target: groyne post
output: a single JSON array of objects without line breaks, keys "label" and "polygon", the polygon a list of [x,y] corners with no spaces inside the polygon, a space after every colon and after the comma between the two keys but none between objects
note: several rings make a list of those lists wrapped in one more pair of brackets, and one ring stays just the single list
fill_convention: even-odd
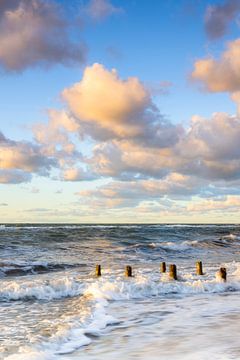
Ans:
[{"label": "groyne post", "polygon": [[166,263],[165,262],[161,262],[160,265],[160,272],[162,273],[166,273]]},{"label": "groyne post", "polygon": [[132,267],[128,265],[125,267],[125,276],[128,277],[132,277]]},{"label": "groyne post", "polygon": [[221,279],[225,282],[226,282],[227,278],[227,272],[225,267],[221,267],[219,271],[219,275]]},{"label": "groyne post", "polygon": [[203,275],[202,264],[202,262],[201,261],[197,261],[196,264],[196,274],[199,275]]},{"label": "groyne post", "polygon": [[101,276],[101,265],[97,264],[99,265],[96,265],[96,272],[95,270],[96,276]]},{"label": "groyne post", "polygon": [[169,275],[170,279],[178,280],[177,279],[177,268],[175,264],[170,264],[169,267]]}]

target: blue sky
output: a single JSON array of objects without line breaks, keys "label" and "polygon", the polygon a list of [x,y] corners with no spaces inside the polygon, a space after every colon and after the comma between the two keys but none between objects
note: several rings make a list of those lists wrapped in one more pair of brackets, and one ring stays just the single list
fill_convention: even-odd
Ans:
[{"label": "blue sky", "polygon": [[238,109],[240,101],[240,87],[238,55],[240,48],[238,42],[240,5],[238,0],[200,1],[183,0],[179,1],[136,0],[120,1],[95,0],[77,1],[54,1],[32,0],[26,5],[26,0],[5,0],[0,7],[0,77],[1,114],[0,159],[0,214],[3,222],[234,222],[238,222],[240,201],[239,190],[240,165],[238,147],[240,128]]}]

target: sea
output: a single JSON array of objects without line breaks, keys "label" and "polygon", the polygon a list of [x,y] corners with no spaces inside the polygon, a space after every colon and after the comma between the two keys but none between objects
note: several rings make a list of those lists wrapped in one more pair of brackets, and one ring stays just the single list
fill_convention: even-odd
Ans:
[{"label": "sea", "polygon": [[[0,359],[13,360],[80,360],[151,360],[155,359],[214,360],[240,359],[240,224],[183,225],[165,224],[80,225],[76,224],[1,224],[0,229]],[[170,279],[168,271],[170,263],[177,266],[177,280]],[[196,275],[196,261],[203,261],[203,275]],[[225,267],[227,272],[226,283],[219,275],[219,267]],[[132,267],[132,277],[125,277],[125,269],[127,265]],[[166,262],[167,273],[160,273],[160,262]],[[95,269],[97,264],[101,265],[101,276],[96,276]]]}]

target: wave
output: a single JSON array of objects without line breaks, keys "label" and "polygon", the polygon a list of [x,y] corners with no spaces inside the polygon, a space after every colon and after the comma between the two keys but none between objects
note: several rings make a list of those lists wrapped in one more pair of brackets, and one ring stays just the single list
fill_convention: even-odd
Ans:
[{"label": "wave", "polygon": [[2,281],[0,292],[0,301],[23,300],[37,299],[38,300],[52,300],[67,297],[90,295],[95,299],[115,300],[132,299],[170,294],[183,294],[210,293],[232,291],[240,291],[240,285],[239,281],[240,275],[240,270],[236,270],[228,282],[223,283],[212,275],[213,279],[209,278],[210,275],[199,278],[194,275],[183,273],[179,278],[180,281],[170,281],[167,274],[152,273],[149,269],[149,275],[144,275],[137,273],[135,277],[127,279],[122,275],[116,276],[109,274],[110,272],[106,271],[106,275],[96,280],[95,276],[91,275],[84,280],[73,276],[63,276],[59,278],[51,279],[39,279],[32,281],[29,279],[20,281],[6,280]]},{"label": "wave", "polygon": [[86,265],[82,264],[77,264],[51,263],[41,262],[27,263],[5,262],[1,262],[0,265],[0,275],[10,277],[30,275],[42,274],[55,271],[62,271],[67,269],[72,268],[84,267]]},{"label": "wave", "polygon": [[2,282],[0,292],[0,301],[29,300],[33,299],[38,300],[49,300],[60,299],[66,297],[72,297],[82,295],[83,289],[83,284],[75,279],[68,277],[63,277],[63,278],[51,280],[46,279],[42,281],[38,280],[32,281],[29,280],[25,281],[6,281]]},{"label": "wave", "polygon": [[52,360],[59,359],[59,356],[71,353],[83,346],[90,344],[92,341],[92,337],[99,336],[102,330],[106,328],[109,325],[117,324],[119,321],[106,313],[107,301],[99,301],[96,302],[92,312],[90,321],[85,321],[85,323],[80,323],[76,318],[72,325],[68,324],[65,328],[61,324],[56,332],[46,340],[31,346],[24,346],[19,349],[17,353],[4,358],[6,360]]},{"label": "wave", "polygon": [[220,238],[221,240],[226,241],[240,241],[240,236],[235,234],[230,233],[229,235],[226,235]]},{"label": "wave", "polygon": [[37,344],[20,348],[17,354],[10,355],[4,360],[52,360],[59,359],[59,355],[71,353],[83,346],[91,343],[93,337],[100,336],[103,330],[109,325],[119,324],[119,320],[107,314],[107,310],[109,301],[116,301],[136,299],[144,299],[150,297],[158,297],[166,294],[187,295],[193,295],[201,293],[222,293],[231,291],[240,291],[240,264],[234,264],[235,270],[232,274],[229,282],[225,283],[221,282],[218,278],[209,279],[208,277],[187,276],[183,275],[179,281],[169,281],[167,275],[151,274],[148,276],[137,273],[135,277],[127,279],[122,276],[105,276],[100,278],[88,277],[86,282],[82,282],[75,278],[64,278],[47,282],[27,282],[19,283],[13,282],[8,284],[3,282],[0,293],[0,299],[17,300],[26,300],[30,298],[49,300],[69,296],[81,296],[82,301],[89,299],[93,304],[90,315],[83,321],[77,318],[81,315],[76,311],[75,318],[68,321],[65,327],[60,324],[58,329],[49,338],[43,339]]},{"label": "wave", "polygon": [[192,249],[192,248],[197,246],[200,243],[196,240],[190,241],[186,240],[179,243],[175,242],[171,242],[161,243],[160,246],[164,248],[169,250],[180,251],[188,250]]}]

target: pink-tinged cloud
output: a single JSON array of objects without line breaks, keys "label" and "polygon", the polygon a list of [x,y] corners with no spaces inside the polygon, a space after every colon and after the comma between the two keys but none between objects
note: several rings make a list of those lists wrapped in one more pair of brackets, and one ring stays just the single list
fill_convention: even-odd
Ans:
[{"label": "pink-tinged cloud", "polygon": [[29,177],[24,174],[27,173],[35,173],[41,175],[47,175],[51,169],[51,167],[56,166],[56,161],[52,158],[44,156],[41,152],[41,148],[40,147],[28,142],[19,141],[19,142],[8,139],[0,132],[0,170],[13,170],[13,172],[2,172],[2,182],[4,183],[8,180],[4,180],[9,178],[10,182],[14,182],[12,179],[16,173],[17,182],[22,182],[22,179],[29,181]]},{"label": "pink-tinged cloud", "polygon": [[191,203],[187,206],[187,210],[193,212],[205,213],[208,212],[216,212],[218,211],[222,213],[224,211],[230,212],[234,212],[239,211],[240,205],[240,196],[225,196],[227,197],[216,199],[208,199],[194,203]]},{"label": "pink-tinged cloud", "polygon": [[97,145],[94,149],[93,156],[89,161],[95,173],[97,173],[102,176],[109,176],[120,179],[140,179],[144,177],[161,178],[172,172],[175,172],[187,175],[196,175],[204,179],[218,180],[223,179],[228,180],[240,178],[240,152],[239,148],[240,128],[240,121],[238,117],[222,113],[215,113],[211,119],[205,119],[198,116],[194,116],[190,127],[175,145],[164,148],[143,147],[130,141],[110,141]]},{"label": "pink-tinged cloud", "polygon": [[118,14],[123,12],[123,9],[119,7],[114,6],[109,0],[90,0],[86,8],[86,13],[94,20],[98,20],[96,21],[102,20],[114,14]]},{"label": "pink-tinged cloud", "polygon": [[240,39],[238,39],[228,43],[226,52],[224,52],[219,60],[216,60],[212,58],[201,59],[196,61],[194,65],[194,69],[191,75],[193,80],[197,81],[202,85],[205,90],[212,92],[235,92],[240,90]]},{"label": "pink-tinged cloud", "polygon": [[65,181],[89,181],[94,180],[96,179],[96,175],[93,174],[82,169],[78,168],[74,167],[76,168],[68,168],[63,171],[62,179]]},{"label": "pink-tinged cloud", "polygon": [[144,145],[160,147],[165,147],[177,141],[182,129],[180,126],[175,126],[166,121],[161,115],[159,111],[153,103],[149,92],[145,86],[135,76],[122,81],[115,69],[109,71],[100,64],[96,64],[86,68],[84,72],[82,80],[71,87],[64,90],[62,96],[71,112],[81,126],[83,133],[88,135],[97,140],[122,139],[128,139]]},{"label": "pink-tinged cloud", "polygon": [[240,12],[240,4],[239,0],[226,0],[223,4],[213,5],[208,5],[205,16],[205,26],[208,37],[213,40],[217,39],[223,36],[227,31],[230,24],[236,17]]},{"label": "pink-tinged cloud", "polygon": [[84,63],[86,50],[84,45],[80,41],[74,42],[70,39],[69,30],[70,25],[65,18],[59,4],[55,1],[33,0],[20,0],[16,1],[4,2],[4,6],[0,15],[0,66],[7,71],[21,71],[28,67],[39,65],[42,66],[49,66],[55,64],[62,64],[66,65],[79,64]]}]

